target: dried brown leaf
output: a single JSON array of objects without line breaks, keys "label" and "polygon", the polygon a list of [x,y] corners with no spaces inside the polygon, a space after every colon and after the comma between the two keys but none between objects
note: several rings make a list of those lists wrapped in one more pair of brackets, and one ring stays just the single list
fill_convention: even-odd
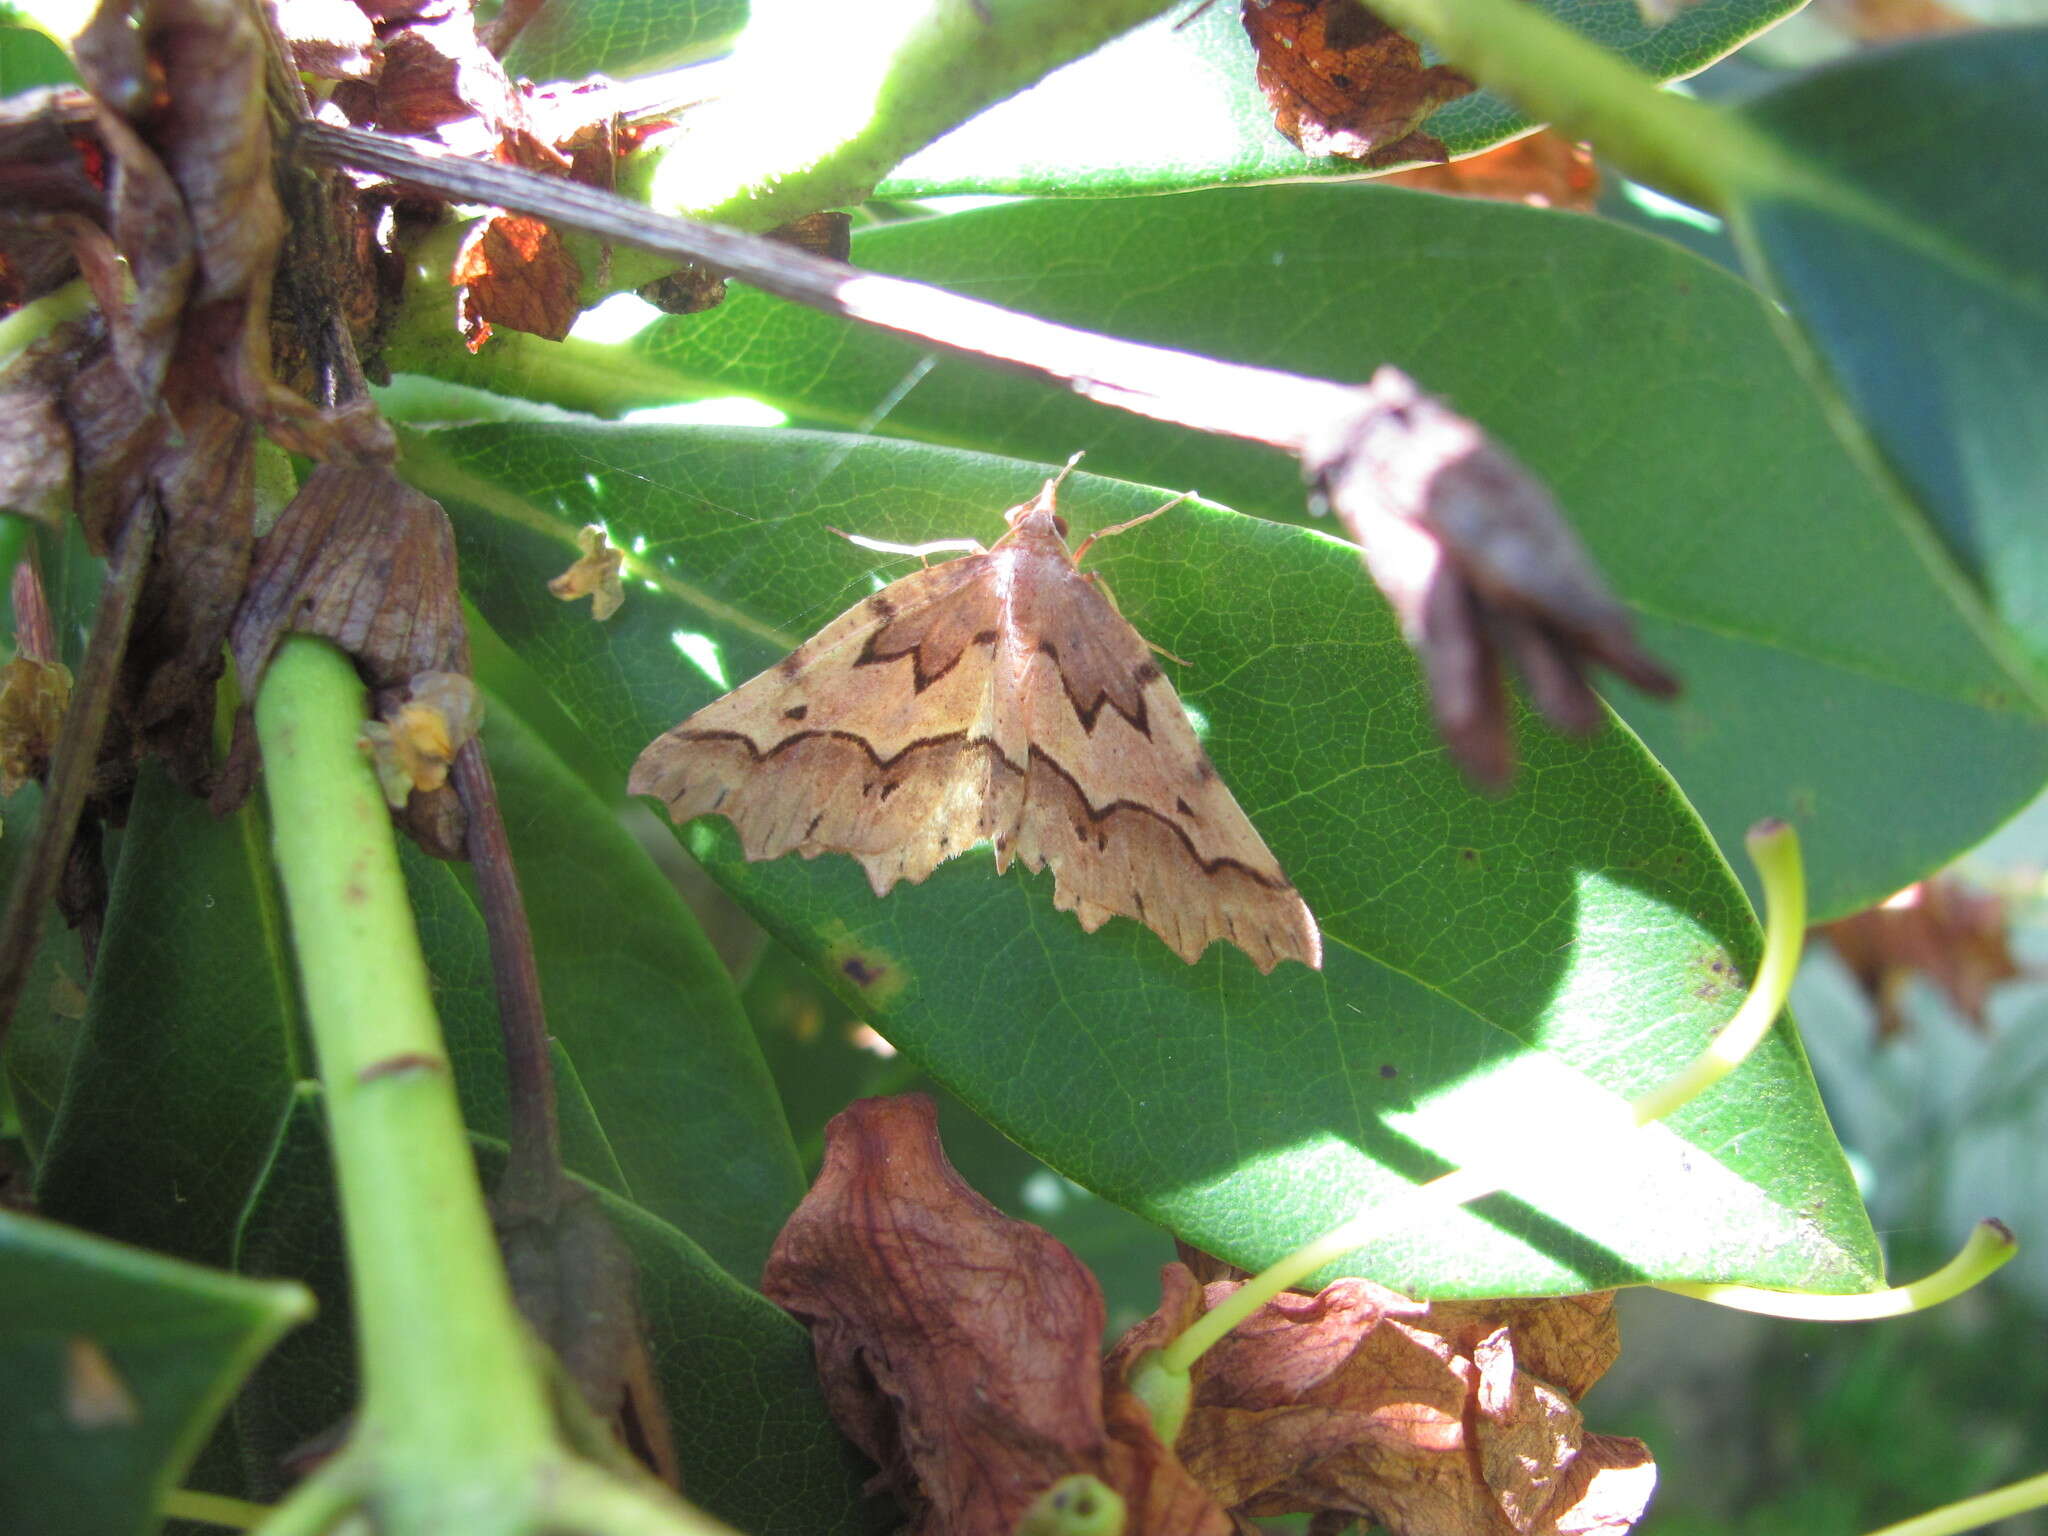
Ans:
[{"label": "dried brown leaf", "polygon": [[[1562,1531],[1623,1531],[1639,1516],[1650,1487],[1640,1446],[1585,1436],[1573,1398],[1613,1360],[1616,1345],[1606,1296],[1531,1302],[1421,1304],[1360,1280],[1345,1280],[1313,1296],[1283,1294],[1210,1350],[1195,1367],[1193,1403],[1174,1450],[1193,1475],[1240,1518],[1292,1513],[1371,1519],[1399,1536],[1543,1536]],[[1162,1309],[1117,1346],[1111,1361],[1122,1364],[1170,1339],[1236,1288],[1236,1281],[1201,1287],[1175,1264],[1164,1272]],[[1538,1363],[1571,1383],[1536,1373]],[[1593,1461],[1578,1465],[1595,1441]]]},{"label": "dried brown leaf", "polygon": [[1582,212],[1593,212],[1599,196],[1600,181],[1590,148],[1550,129],[1543,129],[1477,155],[1438,165],[1419,166],[1386,175],[1380,183],[1439,193]]},{"label": "dried brown leaf", "polygon": [[273,0],[280,30],[290,45],[295,66],[307,75],[330,80],[370,78],[383,66],[374,27],[362,8],[348,0]]},{"label": "dried brown leaf", "polygon": [[1677,680],[1637,643],[1628,611],[1608,589],[1542,484],[1467,419],[1426,394],[1398,370],[1382,367],[1360,395],[1359,410],[1303,448],[1302,465],[1315,495],[1342,520],[1421,659],[1440,732],[1469,775],[1489,787],[1505,784],[1513,768],[1501,668],[1504,651],[1516,660],[1537,709],[1563,730],[1587,734],[1604,724],[1605,716],[1582,671],[1603,665],[1647,693],[1675,694]]},{"label": "dried brown leaf", "polygon": [[499,62],[479,43],[471,17],[466,9],[393,31],[382,39],[382,68],[373,84],[346,84],[336,89],[334,99],[357,123],[397,134],[420,135],[475,115],[494,128],[520,118],[517,95]]},{"label": "dried brown leaf", "polygon": [[480,348],[498,324],[558,341],[566,337],[579,312],[578,297],[582,281],[581,267],[549,224],[523,215],[500,214],[481,221],[466,235],[455,260],[451,280],[462,289],[461,310],[466,343],[472,353]]},{"label": "dried brown leaf", "polygon": [[1418,127],[1437,106],[1470,93],[1474,82],[1449,66],[1424,66],[1418,45],[1352,0],[1244,0],[1241,19],[1257,53],[1256,79],[1272,105],[1276,128],[1310,157],[1335,156],[1374,166],[1446,159],[1443,145]]},{"label": "dried brown leaf", "polygon": [[291,632],[321,635],[352,654],[374,690],[404,690],[420,672],[467,672],[467,648],[456,587],[456,560],[452,531],[440,506],[384,468],[325,465],[315,468],[272,532],[260,541],[243,601],[235,616],[231,640],[245,691],[253,693],[278,643]]},{"label": "dried brown leaf", "polygon": [[810,1326],[827,1404],[839,1426],[881,1467],[875,1483],[896,1493],[911,1513],[911,1529],[936,1536],[1008,1536],[1049,1488],[1078,1472],[1094,1475],[1126,1501],[1131,1536],[1230,1536],[1233,1526],[1154,1437],[1146,1411],[1115,1377],[1106,1382],[1097,1353],[1104,1314],[1100,1289],[1082,1265],[1048,1233],[1003,1215],[964,1184],[943,1157],[930,1100],[916,1095],[855,1103],[828,1126],[824,1168],[776,1243],[764,1274],[763,1291]]},{"label": "dried brown leaf", "polygon": [[1915,974],[1924,976],[1945,994],[1959,1013],[1982,1033],[1987,1026],[1985,1009],[1992,986],[2023,974],[2009,947],[2007,908],[2003,897],[1944,875],[1908,887],[1881,905],[1819,927],[1876,1011],[1877,1037],[1882,1042],[1902,1035],[1906,1026],[1900,1006],[1904,987]]}]

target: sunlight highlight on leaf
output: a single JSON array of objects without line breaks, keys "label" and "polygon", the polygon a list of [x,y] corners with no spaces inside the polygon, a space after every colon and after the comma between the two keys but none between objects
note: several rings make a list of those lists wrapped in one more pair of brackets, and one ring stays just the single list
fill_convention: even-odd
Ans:
[{"label": "sunlight highlight on leaf", "polygon": [[706,634],[679,630],[672,633],[671,639],[677,649],[698,668],[704,676],[722,690],[730,689],[731,684],[725,669],[721,648],[716,640]]}]

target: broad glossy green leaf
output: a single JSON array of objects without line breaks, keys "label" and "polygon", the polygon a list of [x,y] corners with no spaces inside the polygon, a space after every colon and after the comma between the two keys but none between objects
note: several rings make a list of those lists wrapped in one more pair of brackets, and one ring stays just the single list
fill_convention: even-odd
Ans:
[{"label": "broad glossy green leaf", "polygon": [[[1083,204],[1014,206],[863,233],[855,259],[1092,329],[1332,379],[1363,379],[1382,361],[1399,365],[1493,430],[1550,483],[1655,650],[1678,666],[1688,693],[1669,706],[1618,689],[1612,700],[1731,851],[1758,817],[1789,816],[1806,838],[1817,915],[1838,915],[1875,902],[1970,847],[2027,801],[2048,775],[2048,708],[2001,656],[1977,603],[1839,446],[1810,390],[1788,362],[1755,293],[1725,271],[1662,242],[1583,217],[1366,187],[1290,186]],[[946,361],[930,370],[915,348],[743,290],[717,312],[652,326],[637,345],[692,390],[753,392],[808,420],[855,426],[882,410],[890,433],[1057,462],[1085,447],[1090,467],[1143,482],[1190,488],[1262,517],[1301,518],[1303,497],[1293,465],[1278,455],[1127,416],[1003,374]]]},{"label": "broad glossy green leaf", "polygon": [[540,81],[575,79],[596,72],[618,77],[647,74],[696,62],[723,49],[744,24],[747,14],[746,0],[554,0],[539,8],[504,57],[510,73]]},{"label": "broad glossy green leaf", "polygon": [[743,995],[811,1169],[822,1161],[824,1125],[854,1098],[916,1090],[932,1094],[938,1103],[941,1139],[948,1159],[972,1187],[1009,1214],[1038,1224],[1073,1250],[1101,1284],[1108,1304],[1107,1334],[1115,1338],[1159,1305],[1159,1267],[1173,1258],[1172,1241],[1160,1229],[1058,1175],[899,1057],[885,1057],[854,1041],[858,1021],[852,1010],[788,949],[772,942],[749,978]]},{"label": "broad glossy green leaf", "polygon": [[514,716],[493,700],[484,731],[527,906],[552,1032],[571,1059],[626,1180],[618,1192],[692,1239],[749,1284],[805,1186],[789,1127],[731,980],[678,895],[615,815]]},{"label": "broad glossy green leaf", "polygon": [[268,877],[267,832],[253,806],[220,821],[150,764],[142,771],[112,883],[103,940],[69,1081],[36,1186],[41,1209],[60,1220],[181,1257],[225,1265],[231,1257],[234,1223],[278,1130],[293,1080],[312,1071],[302,1043],[281,915]]},{"label": "broad glossy green leaf", "polygon": [[1745,197],[1734,213],[1745,254],[1783,304],[1791,331],[1839,402],[1837,420],[1848,437],[1882,466],[2037,661],[2048,661],[2048,541],[2042,533],[2042,485],[2048,481],[2048,224],[2040,216],[2040,164],[2048,145],[2048,27],[1971,33],[1863,55],[1808,75],[1752,103],[1748,115],[1822,178],[1809,195],[1766,187]]},{"label": "broad glossy green leaf", "polygon": [[45,33],[33,28],[10,24],[14,14],[10,9],[0,9],[0,95],[12,95],[40,86],[76,83],[77,75],[63,49]]},{"label": "broad glossy green leaf", "polygon": [[[859,1495],[867,1471],[830,1423],[819,1394],[808,1336],[798,1324],[732,1276],[681,1233],[632,1204],[600,1191],[604,1209],[627,1242],[638,1264],[640,1295],[689,1498],[743,1530],[766,1536],[853,1533],[874,1528],[881,1510]],[[295,1334],[266,1362],[239,1408],[259,1480],[275,1481],[276,1459],[334,1424],[351,1403],[353,1365],[337,1209],[314,1090],[302,1098],[254,1205],[240,1262],[249,1271],[301,1275],[323,1303],[319,1321]],[[502,1144],[475,1139],[488,1181],[502,1159]]]},{"label": "broad glossy green leaf", "polygon": [[[1274,128],[1271,107],[1254,79],[1254,55],[1233,0],[1220,0],[1192,19],[1180,8],[1047,77],[1038,86],[991,108],[905,162],[878,190],[881,196],[914,197],[948,193],[1114,194],[1317,177],[1358,177],[1361,168],[1343,159],[1306,157]],[[1648,23],[1634,0],[1538,0],[1554,15],[1662,81],[1693,74],[1798,7],[1789,0],[1707,0],[1683,7],[1661,26]],[[1422,126],[1456,155],[1472,154],[1527,129],[1530,121],[1489,90],[1440,107]]]},{"label": "broad glossy green leaf", "polygon": [[[0,1050],[0,1067],[24,1148],[33,1163],[40,1161],[59,1108],[70,1063],[83,1032],[85,966],[82,943],[76,931],[55,918],[49,923]],[[4,830],[0,830],[0,890],[11,890],[21,857],[32,840],[42,798],[40,784],[24,785],[4,803]]]},{"label": "broad glossy green leaf", "polygon": [[[178,1480],[246,1372],[281,1333],[310,1314],[311,1298],[298,1285],[254,1282],[149,1254],[12,1211],[0,1210],[0,1424],[0,1530],[38,1536],[141,1536],[158,1528],[160,1501]],[[118,1385],[95,1393],[79,1378],[76,1351],[93,1350]]]},{"label": "broad glossy green leaf", "polygon": [[[1497,803],[1470,794],[1433,740],[1400,639],[1362,584],[1350,547],[1316,533],[1193,506],[1104,546],[1097,565],[1149,639],[1193,663],[1178,679],[1218,766],[1322,920],[1330,955],[1321,975],[1290,965],[1264,979],[1223,945],[1190,968],[1128,921],[1089,937],[1050,904],[1050,876],[997,878],[981,853],[877,902],[849,859],[744,864],[723,821],[696,823],[687,840],[720,879],[915,1061],[1054,1168],[1204,1247],[1250,1265],[1268,1261],[1410,1180],[1572,1124],[1609,1095],[1639,1090],[1685,1058],[1734,1004],[1728,978],[1754,960],[1755,931],[1737,888],[1680,796],[1625,731],[1580,744],[1533,736],[1521,788]],[[622,766],[652,737],[906,566],[830,538],[825,522],[898,541],[997,533],[997,510],[1034,491],[1043,468],[903,443],[792,432],[498,425],[411,437],[405,467],[455,518],[469,595]],[[1685,1274],[1852,1290],[1875,1277],[1875,1248],[1791,1034],[1777,1034],[1734,1085],[1645,1138],[1639,1163],[1401,1233],[1351,1266],[1424,1294],[1529,1293]],[[625,610],[600,627],[544,591],[593,518],[639,555]],[[1157,491],[1081,476],[1063,504],[1078,531],[1156,506]]]}]

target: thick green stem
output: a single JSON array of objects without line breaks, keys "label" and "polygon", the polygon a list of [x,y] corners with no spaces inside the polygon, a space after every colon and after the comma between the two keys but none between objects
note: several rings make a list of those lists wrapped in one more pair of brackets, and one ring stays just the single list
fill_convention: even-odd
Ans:
[{"label": "thick green stem", "polygon": [[[265,677],[255,710],[274,825],[274,852],[287,903],[321,1077],[342,1207],[363,1381],[357,1443],[381,1464],[387,1531],[459,1529],[481,1536],[532,1496],[536,1470],[558,1456],[543,1390],[502,1268],[461,1117],[383,798],[355,740],[365,715],[364,690],[348,658],[324,642],[297,636],[287,639]],[[501,1504],[478,1508],[478,1491],[493,1485]],[[460,1509],[466,1523],[440,1526]]]}]

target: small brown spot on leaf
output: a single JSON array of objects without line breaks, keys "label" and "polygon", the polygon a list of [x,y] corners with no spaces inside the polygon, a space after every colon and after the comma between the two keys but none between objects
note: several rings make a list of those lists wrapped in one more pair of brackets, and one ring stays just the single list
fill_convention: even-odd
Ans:
[{"label": "small brown spot on leaf", "polygon": [[63,1397],[64,1416],[80,1429],[95,1430],[135,1425],[141,1415],[134,1395],[105,1351],[92,1338],[75,1334],[66,1340]]}]

